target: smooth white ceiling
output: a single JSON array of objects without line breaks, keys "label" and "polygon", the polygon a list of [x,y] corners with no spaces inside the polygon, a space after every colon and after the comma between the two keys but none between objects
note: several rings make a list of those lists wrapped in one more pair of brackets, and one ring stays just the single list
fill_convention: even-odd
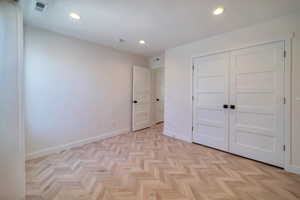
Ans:
[{"label": "smooth white ceiling", "polygon": [[[129,52],[146,56],[152,56],[172,47],[214,35],[257,23],[295,11],[300,8],[300,0],[48,0],[49,5],[47,11],[43,13],[39,13],[33,9],[33,0],[23,0],[22,4],[24,10],[25,22],[30,25],[36,26],[67,35],[94,42]],[[225,9],[225,13],[220,16],[216,16],[212,15],[213,9],[222,5]],[[71,12],[76,12],[81,16],[81,20],[77,22],[71,21],[68,15]],[[146,41],[146,45],[142,46],[137,43],[141,39]],[[125,43],[119,43],[119,38],[126,39]]]}]

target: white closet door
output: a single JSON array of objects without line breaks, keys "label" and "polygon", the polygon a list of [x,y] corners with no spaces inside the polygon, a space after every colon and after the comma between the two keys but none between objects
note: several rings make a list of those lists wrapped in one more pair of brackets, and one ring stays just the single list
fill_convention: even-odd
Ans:
[{"label": "white closet door", "polygon": [[228,82],[229,66],[229,56],[228,52],[223,54],[218,54],[205,57],[201,57],[194,60],[193,87],[194,100],[193,105],[193,123],[194,128],[193,135],[193,141],[197,143],[216,148],[221,150],[228,151],[228,108],[227,110],[223,108],[223,104],[228,104],[229,96],[228,88],[229,80]]},{"label": "white closet door", "polygon": [[236,107],[235,109],[230,109],[230,152],[236,154],[278,166],[283,166],[283,145],[284,141],[283,134],[283,111],[284,107],[283,102],[283,88],[284,84],[283,80],[284,70],[284,42],[277,42],[275,43],[249,48],[243,50],[233,51],[231,55],[231,72],[230,103]]},{"label": "white closet door", "polygon": [[133,92],[132,123],[133,131],[134,131],[146,128],[150,126],[150,122],[151,102],[151,73],[149,69],[143,67],[135,66],[133,68]]}]

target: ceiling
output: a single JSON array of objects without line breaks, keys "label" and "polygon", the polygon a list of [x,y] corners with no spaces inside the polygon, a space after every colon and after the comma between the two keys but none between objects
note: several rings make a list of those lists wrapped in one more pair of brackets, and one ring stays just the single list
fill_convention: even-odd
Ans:
[{"label": "ceiling", "polygon": [[[214,35],[229,31],[268,20],[275,17],[281,16],[300,9],[300,0],[40,0],[48,2],[48,7],[46,11],[42,13],[38,12],[33,9],[33,0],[24,0],[21,2],[24,12],[25,23],[31,25],[47,29],[56,32],[94,42],[121,50],[136,54],[147,56],[157,55],[166,49]],[[220,5],[225,8],[225,13],[217,17],[212,14],[213,10]],[[69,15],[70,11],[77,13],[82,17],[79,21],[70,20]],[[139,45],[138,40],[145,40],[147,45]],[[126,42],[119,43],[120,37]]]}]

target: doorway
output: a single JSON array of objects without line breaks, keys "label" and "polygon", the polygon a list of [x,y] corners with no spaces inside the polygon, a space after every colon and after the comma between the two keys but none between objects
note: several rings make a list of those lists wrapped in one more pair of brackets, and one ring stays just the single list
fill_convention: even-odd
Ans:
[{"label": "doorway", "polygon": [[165,87],[164,80],[164,69],[165,68],[162,67],[158,68],[152,69],[152,96],[153,102],[152,100],[153,120],[154,124],[161,123],[164,121],[164,92],[165,94],[164,87]]},{"label": "doorway", "polygon": [[138,66],[133,66],[133,90],[132,95],[133,93],[132,102],[132,130],[135,131],[143,129],[150,127],[151,123],[151,72],[149,68]]}]

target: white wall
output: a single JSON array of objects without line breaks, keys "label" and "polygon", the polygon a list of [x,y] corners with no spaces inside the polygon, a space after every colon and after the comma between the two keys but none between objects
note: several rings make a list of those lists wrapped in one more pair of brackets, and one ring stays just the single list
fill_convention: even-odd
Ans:
[{"label": "white wall", "polygon": [[247,45],[268,41],[279,38],[283,38],[291,36],[294,31],[296,35],[293,40],[292,51],[292,100],[293,106],[292,108],[293,122],[292,144],[291,167],[300,174],[300,125],[299,121],[300,117],[300,46],[300,14],[292,14],[292,15],[279,18],[269,22],[241,29],[236,31],[223,34],[181,46],[167,50],[165,55],[166,79],[166,95],[165,118],[165,130],[167,135],[173,135],[184,140],[191,141],[192,133],[192,76],[191,57],[217,51],[238,48]]},{"label": "white wall", "polygon": [[22,53],[22,17],[20,11],[15,4],[2,1],[0,3],[0,200],[20,200],[25,198],[25,179],[24,156],[24,139],[21,103],[20,76],[22,71],[21,67]]},{"label": "white wall", "polygon": [[92,138],[106,136],[124,132],[128,132],[131,128],[131,106],[132,66],[135,65],[147,66],[147,58],[130,55],[107,48],[91,43],[67,37],[54,33],[31,27],[25,27],[25,79],[27,134],[26,144],[27,158],[38,156],[62,149],[62,145],[74,144],[74,142],[83,141],[87,142]]}]

